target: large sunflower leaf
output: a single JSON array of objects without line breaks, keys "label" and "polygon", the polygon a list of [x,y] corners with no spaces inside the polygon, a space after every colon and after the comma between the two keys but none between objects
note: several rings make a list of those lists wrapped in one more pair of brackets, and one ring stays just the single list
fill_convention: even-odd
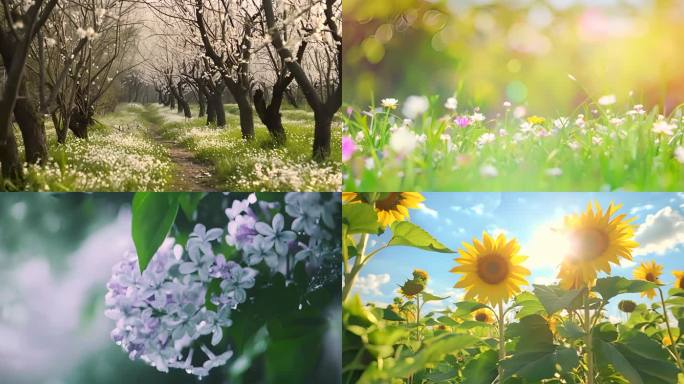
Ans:
[{"label": "large sunflower leaf", "polygon": [[463,373],[463,377],[464,379],[463,384],[491,384],[497,376],[498,356],[497,352],[493,350],[488,350],[481,353],[467,363],[464,368]]},{"label": "large sunflower leaf", "polygon": [[438,301],[443,300],[449,298],[449,296],[440,297],[430,293],[426,292],[422,292],[421,295],[422,301],[425,302],[434,301]]},{"label": "large sunflower leaf", "polygon": [[524,318],[518,323],[510,324],[507,337],[516,337],[520,339],[514,354],[506,359],[502,363],[505,378],[516,376],[532,382],[538,382],[544,379],[553,377],[558,372],[569,372],[578,365],[579,361],[577,353],[575,349],[553,344],[553,337],[546,320],[541,315],[532,315]]},{"label": "large sunflower leaf", "polygon": [[362,233],[377,234],[379,229],[377,214],[375,210],[371,205],[363,203],[355,203],[353,204],[344,204],[342,207],[342,218],[343,224],[347,226],[347,233],[350,234]]},{"label": "large sunflower leaf", "polygon": [[516,318],[521,319],[530,315],[543,313],[546,311],[544,307],[537,296],[536,296],[531,292],[522,292],[515,297],[515,304],[521,308],[517,311]]},{"label": "large sunflower leaf", "polygon": [[457,317],[465,317],[471,313],[477,310],[482,308],[486,308],[486,305],[473,301],[462,301],[455,304],[457,309],[452,313]]},{"label": "large sunflower leaf", "polygon": [[561,288],[557,285],[540,285],[534,284],[534,294],[539,300],[549,316],[563,309],[568,309],[576,298],[582,293],[582,290],[570,290],[568,291]]},{"label": "large sunflower leaf", "polygon": [[440,361],[445,354],[454,353],[473,346],[480,342],[480,339],[474,336],[465,334],[446,334],[424,340],[423,347],[413,357],[413,359],[408,359],[399,364],[387,369],[388,377],[406,377],[424,368],[428,363]]},{"label": "large sunflower leaf", "polygon": [[413,223],[406,221],[399,221],[391,224],[392,237],[387,246],[408,246],[430,251],[445,253],[454,253],[454,251],[448,248],[437,240],[425,230]]},{"label": "large sunflower leaf", "polygon": [[615,276],[596,279],[596,284],[593,290],[601,295],[604,300],[608,300],[620,294],[627,293],[638,293],[650,289],[656,288],[659,286],[654,283],[642,280],[631,280],[623,277]]},{"label": "large sunflower leaf", "polygon": [[622,335],[619,341],[611,343],[600,339],[594,340],[594,347],[597,353],[597,359],[600,364],[609,364],[632,384],[665,384],[677,382],[678,369],[668,358],[668,354],[659,343],[640,332],[634,330]]}]

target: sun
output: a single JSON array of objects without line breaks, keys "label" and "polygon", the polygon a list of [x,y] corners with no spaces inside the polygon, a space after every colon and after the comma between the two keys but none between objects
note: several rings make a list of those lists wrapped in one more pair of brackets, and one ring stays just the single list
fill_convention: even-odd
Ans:
[{"label": "sun", "polygon": [[451,269],[451,272],[462,274],[462,278],[453,287],[466,289],[465,300],[475,300],[493,305],[501,305],[508,300],[515,294],[521,291],[520,287],[528,284],[525,278],[531,272],[520,264],[528,257],[519,254],[520,247],[516,239],[507,241],[504,234],[499,234],[495,240],[485,231],[482,243],[477,239],[473,239],[473,245],[463,242],[463,249],[459,249],[460,258],[454,259],[459,265]]},{"label": "sun", "polygon": [[625,214],[615,215],[621,206],[611,203],[604,212],[598,202],[592,204],[590,201],[585,212],[566,216],[564,220],[564,231],[568,237],[570,246],[569,252],[562,261],[558,275],[562,286],[567,289],[575,289],[593,284],[599,271],[611,273],[611,263],[619,265],[621,259],[632,260],[632,252],[639,244],[633,240],[634,236],[634,227],[631,223],[635,218],[627,219]]},{"label": "sun", "polygon": [[527,263],[538,268],[545,267],[557,267],[570,252],[571,246],[568,236],[562,230],[562,223],[556,222],[554,223],[547,223],[539,226],[533,231],[529,241],[524,245],[523,250],[528,257]]}]

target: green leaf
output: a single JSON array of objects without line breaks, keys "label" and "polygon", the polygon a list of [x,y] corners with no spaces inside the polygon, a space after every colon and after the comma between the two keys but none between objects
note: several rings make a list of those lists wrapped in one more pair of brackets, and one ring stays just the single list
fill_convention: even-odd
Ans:
[{"label": "green leaf", "polygon": [[463,384],[491,384],[498,374],[497,370],[498,356],[497,352],[493,350],[488,350],[476,356],[465,365],[463,373]]},{"label": "green leaf", "polygon": [[472,301],[464,301],[456,303],[456,310],[454,311],[454,315],[461,318],[467,316],[471,313],[477,310],[483,308],[487,308],[484,304]]},{"label": "green leaf", "polygon": [[424,340],[423,347],[413,357],[413,359],[406,359],[400,364],[395,365],[387,370],[389,377],[406,377],[424,368],[428,363],[440,361],[445,354],[454,353],[464,349],[475,345],[480,342],[479,338],[471,335],[462,334],[458,335],[452,334],[447,334]]},{"label": "green leaf", "polygon": [[389,241],[388,246],[408,246],[430,251],[445,253],[454,253],[454,251],[449,249],[420,227],[408,221],[400,221],[392,224],[391,228],[392,234],[392,239]]},{"label": "green leaf", "polygon": [[582,338],[585,334],[581,327],[576,323],[569,319],[565,319],[563,323],[557,326],[558,333],[563,337],[569,339],[576,340]]},{"label": "green leaf", "polygon": [[389,308],[385,308],[383,311],[383,319],[391,321],[406,321],[396,313],[390,310]]},{"label": "green leaf", "polygon": [[568,291],[561,288],[557,285],[538,285],[534,284],[534,294],[539,300],[549,316],[563,309],[568,309],[572,303],[582,292],[582,290],[572,290]]},{"label": "green leaf", "polygon": [[183,212],[188,219],[192,220],[194,212],[196,211],[200,201],[205,197],[206,193],[181,193],[178,199],[180,206]]},{"label": "green leaf", "polygon": [[631,384],[661,384],[676,383],[678,370],[674,363],[670,362],[668,354],[660,344],[639,331],[633,330],[622,335],[619,341],[611,343],[600,339],[593,341],[599,363],[610,364]]},{"label": "green leaf", "polygon": [[540,314],[545,313],[545,309],[538,297],[531,292],[523,292],[515,297],[515,301],[517,305],[521,307],[516,316],[516,318],[520,319],[534,314]]},{"label": "green leaf", "polygon": [[657,288],[658,284],[642,280],[632,280],[617,276],[613,276],[611,277],[606,277],[597,279],[596,284],[593,290],[601,295],[604,300],[608,300],[620,294],[627,293],[638,293],[650,289]]},{"label": "green leaf", "polygon": [[144,271],[152,257],[162,244],[170,230],[176,217],[178,209],[178,194],[172,193],[162,193],[140,192],[135,194],[132,206],[132,237],[136,248],[140,270]]},{"label": "green leaf", "polygon": [[552,377],[558,372],[566,372],[575,368],[579,363],[579,358],[575,349],[553,344],[553,336],[548,326],[548,322],[541,315],[532,315],[521,319],[519,323],[509,325],[508,337],[520,337],[515,353],[501,363],[504,369],[505,379],[514,376],[523,378],[531,382],[536,382]]},{"label": "green leaf", "polygon": [[357,203],[353,204],[344,204],[342,207],[342,218],[343,222],[347,227],[347,233],[350,234],[364,233],[377,234],[380,228],[378,222],[377,214],[375,210],[371,205],[363,203]]},{"label": "green leaf", "polygon": [[424,303],[432,301],[438,301],[443,300],[448,298],[450,296],[440,297],[427,292],[422,292],[421,294],[421,298]]},{"label": "green leaf", "polygon": [[447,326],[455,327],[459,326],[459,323],[455,320],[452,318],[448,316],[442,316],[436,319],[442,324],[446,325]]}]

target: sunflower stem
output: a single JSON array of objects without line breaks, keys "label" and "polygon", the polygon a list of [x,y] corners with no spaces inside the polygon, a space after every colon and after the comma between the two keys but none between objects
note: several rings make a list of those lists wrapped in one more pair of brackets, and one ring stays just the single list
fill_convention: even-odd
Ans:
[{"label": "sunflower stem", "polygon": [[589,301],[590,293],[590,289],[587,285],[586,292],[584,298],[584,320],[585,342],[586,355],[587,373],[587,384],[594,384],[594,370],[593,357],[592,336],[591,334],[592,322],[590,318],[590,310]]},{"label": "sunflower stem", "polygon": [[[350,272],[345,274],[345,284],[343,288],[342,302],[346,301],[352,288],[357,276],[360,271],[363,264],[363,260],[365,256],[365,252],[369,234],[363,234],[361,238],[360,245],[360,249],[358,254],[355,258],[354,264]],[[346,247],[343,250],[345,253]]]},{"label": "sunflower stem", "polygon": [[498,321],[499,343],[499,361],[498,368],[499,382],[503,384],[504,378],[504,372],[502,362],[506,358],[505,341],[505,328],[503,302],[499,302],[498,309]]},{"label": "sunflower stem", "polygon": [[675,340],[673,337],[670,325],[669,318],[665,302],[663,293],[661,288],[657,287],[659,293],[663,311],[667,331],[671,342],[670,347],[676,360],[679,370],[684,373],[684,370],[681,359],[678,353]]}]

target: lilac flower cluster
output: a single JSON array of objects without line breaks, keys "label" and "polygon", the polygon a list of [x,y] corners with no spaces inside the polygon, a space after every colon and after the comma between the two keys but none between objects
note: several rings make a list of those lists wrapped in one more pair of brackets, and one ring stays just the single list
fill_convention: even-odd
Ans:
[{"label": "lilac flower cluster", "polygon": [[[232,351],[214,352],[203,341],[211,334],[211,347],[216,348],[223,339],[223,329],[232,325],[231,311],[248,299],[249,289],[254,287],[257,271],[286,274],[295,262],[303,261],[309,271],[318,267],[326,259],[340,254],[341,240],[334,232],[338,226],[336,219],[341,207],[339,194],[299,193],[287,193],[284,200],[284,208],[280,202],[258,201],[254,194],[243,200],[234,200],[231,207],[225,210],[228,220],[226,237],[222,228],[207,229],[204,224],[196,224],[184,247],[169,239],[160,247],[144,271],[140,274],[137,255],[129,254],[113,268],[113,274],[107,286],[106,315],[117,322],[111,338],[126,351],[131,359],[139,358],[163,372],[168,372],[168,368],[178,368],[202,378],[213,368],[223,365],[232,357]],[[223,240],[240,252],[236,260],[227,260],[223,255],[214,253],[214,245]],[[211,310],[206,303],[210,282],[219,280],[220,291],[210,294]]]},{"label": "lilac flower cluster", "polygon": [[[223,233],[223,229],[213,228],[207,231],[204,225],[197,224],[190,236],[185,249],[168,238],[152,258],[145,271],[141,275],[136,254],[130,254],[114,266],[112,276],[107,285],[106,306],[106,315],[117,322],[111,334],[112,339],[126,351],[131,359],[139,358],[163,372],[168,372],[168,368],[180,368],[201,378],[207,375],[212,368],[224,365],[232,355],[231,350],[216,354],[206,345],[200,344],[199,349],[205,356],[204,362],[197,366],[193,364],[193,356],[197,353],[196,342],[200,337],[211,334],[211,346],[219,345],[223,337],[223,327],[231,326],[230,312],[238,305],[247,299],[247,289],[254,287],[256,273],[254,269],[242,267],[233,261],[226,261],[224,256],[213,252],[211,243],[219,240]],[[220,279],[220,293],[212,295],[210,299],[216,306],[216,310],[210,310],[204,305],[209,282],[213,279]]]},{"label": "lilac flower cluster", "polygon": [[337,224],[334,218],[340,210],[339,194],[332,194],[326,199],[324,194],[291,192],[285,195],[285,213],[292,221],[290,228],[286,228],[286,220],[278,203],[257,202],[253,194],[243,201],[234,201],[232,207],[225,210],[229,220],[226,242],[242,252],[244,261],[247,265],[254,266],[264,261],[271,271],[285,273],[288,263],[303,261],[310,267],[315,268],[326,258],[340,253],[340,238],[333,233]]}]

